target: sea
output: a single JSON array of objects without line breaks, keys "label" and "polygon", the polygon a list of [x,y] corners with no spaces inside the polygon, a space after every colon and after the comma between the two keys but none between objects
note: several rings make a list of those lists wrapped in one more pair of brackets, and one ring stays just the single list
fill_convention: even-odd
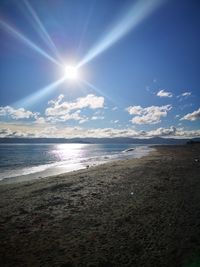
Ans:
[{"label": "sea", "polygon": [[68,144],[0,144],[0,183],[8,183],[26,181],[34,179],[38,179],[46,177],[87,168],[97,165],[112,161],[143,157],[153,150],[150,146],[146,145],[130,144]]}]

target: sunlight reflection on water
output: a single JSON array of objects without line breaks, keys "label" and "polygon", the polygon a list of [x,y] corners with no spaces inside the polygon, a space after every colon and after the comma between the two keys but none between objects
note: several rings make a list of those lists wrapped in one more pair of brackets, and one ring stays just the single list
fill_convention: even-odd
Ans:
[{"label": "sunlight reflection on water", "polygon": [[54,149],[49,152],[50,153],[54,154],[54,155],[57,159],[61,161],[72,160],[79,158],[82,158],[85,152],[84,147],[88,145],[84,144],[57,144],[59,145],[55,145],[55,149]]},{"label": "sunlight reflection on water", "polygon": [[0,154],[3,156],[0,159],[0,167],[1,171],[0,176],[0,181],[4,179],[9,180],[15,178],[16,181],[28,180],[40,178],[82,169],[115,160],[134,158],[138,158],[149,153],[152,149],[147,146],[143,146],[132,144],[71,144],[22,144],[0,145]]}]

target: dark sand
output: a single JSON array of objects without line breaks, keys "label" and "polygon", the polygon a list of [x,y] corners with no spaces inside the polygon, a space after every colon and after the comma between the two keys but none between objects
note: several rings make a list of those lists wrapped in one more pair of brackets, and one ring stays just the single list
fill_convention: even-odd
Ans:
[{"label": "dark sand", "polygon": [[187,266],[193,267],[200,266],[200,162],[194,159],[200,159],[200,145],[188,145],[186,146],[174,146],[158,147],[156,151],[144,158],[111,163],[55,177],[30,182],[6,185],[0,184],[0,255],[1,259],[0,266],[60,266],[64,267],[77,266],[131,266],[135,267],[160,266],[164,267]]}]

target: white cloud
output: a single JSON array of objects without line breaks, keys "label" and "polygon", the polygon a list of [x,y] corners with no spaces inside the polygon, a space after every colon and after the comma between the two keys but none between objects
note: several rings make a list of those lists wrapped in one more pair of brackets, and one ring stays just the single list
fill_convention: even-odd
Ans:
[{"label": "white cloud", "polygon": [[3,106],[5,107],[0,107],[0,116],[2,116],[17,120],[22,119],[28,119],[32,118],[36,119],[39,114],[39,113],[35,112],[37,113],[32,112],[28,110],[26,110],[23,108],[19,108],[17,109],[10,106]]},{"label": "white cloud", "polygon": [[64,96],[65,95],[61,94],[57,97],[58,98],[54,100],[50,100],[48,103],[48,104],[53,105],[58,105],[64,98]]},{"label": "white cloud", "polygon": [[83,123],[89,120],[89,118],[85,116],[80,114],[81,111],[79,110],[76,111],[71,113],[67,113],[63,115],[59,114],[57,117],[55,113],[54,117],[52,114],[52,116],[48,116],[46,119],[47,122],[54,123],[59,122],[63,122],[71,120],[78,121],[79,123]]},{"label": "white cloud", "polygon": [[75,107],[80,109],[85,108],[87,107],[91,109],[103,108],[104,106],[104,97],[100,96],[101,97],[97,96],[93,95],[94,94],[90,94],[85,97],[78,98],[76,102],[74,104],[78,107]]},{"label": "white cloud", "polygon": [[87,137],[101,138],[102,137],[137,137],[139,133],[131,129],[121,129],[105,128],[87,129],[80,127],[47,127],[43,127],[38,125],[34,127],[18,125],[14,127],[9,125],[8,126],[8,127],[1,129],[0,130],[0,137],[37,137],[58,138],[74,138],[78,137],[82,138]]},{"label": "white cloud", "polygon": [[0,129],[0,138],[6,138],[4,137],[11,138],[17,138],[22,137],[20,138],[29,137],[35,137],[35,135],[33,134],[27,133],[29,132],[17,131],[19,130],[14,131],[9,128],[2,128],[4,129]]},{"label": "white cloud", "polygon": [[[23,108],[15,108],[10,106],[0,107],[0,116],[6,118],[4,119],[25,120],[32,119],[35,124],[46,124],[51,123],[62,122],[70,120],[74,120],[80,123],[84,123],[90,119],[86,116],[81,114],[83,108],[87,108],[93,110],[102,109],[104,106],[104,98],[100,97],[90,94],[84,97],[77,98],[75,101],[69,102],[63,101],[64,95],[60,94],[57,99],[49,101],[48,104],[51,106],[45,109],[45,117],[39,116],[39,113],[30,111]],[[103,116],[98,115],[94,115],[92,120],[103,119]]]},{"label": "white cloud", "polygon": [[132,129],[126,128],[128,129],[123,129],[105,128],[98,128],[96,129],[91,129],[87,131],[87,136],[92,137],[104,138],[106,137],[110,138],[115,137],[137,137],[139,133],[136,131]]},{"label": "white cloud", "polygon": [[86,117],[84,117],[79,120],[79,124],[82,124],[88,121],[90,119]]},{"label": "white cloud", "polygon": [[143,108],[140,106],[131,106],[126,109],[129,113],[131,115],[142,115],[145,108]]},{"label": "white cloud", "polygon": [[119,123],[119,120],[111,120],[110,123],[115,124]]},{"label": "white cloud", "polygon": [[104,120],[104,116],[92,116],[91,120]]},{"label": "white cloud", "polygon": [[104,110],[103,109],[99,109],[95,111],[94,114],[96,116],[103,116],[104,114]]},{"label": "white cloud", "polygon": [[117,108],[116,106],[112,108],[112,111],[114,111],[118,110],[118,106]]},{"label": "white cloud", "polygon": [[48,116],[52,116],[57,115],[55,116],[62,115],[63,115],[70,112],[74,110],[86,108],[95,109],[99,108],[103,108],[104,104],[104,98],[102,97],[100,97],[90,94],[85,97],[81,97],[76,99],[76,101],[72,102],[68,102],[66,101],[61,103],[64,97],[63,95],[59,95],[59,97],[55,100],[53,100],[49,101],[49,104],[53,106],[51,107],[46,109],[45,114]]},{"label": "white cloud", "polygon": [[153,137],[163,137],[168,138],[166,137],[179,138],[189,138],[200,137],[200,130],[184,130],[184,128],[177,128],[173,126],[172,126],[168,128],[159,128],[148,132],[144,132],[144,136]]},{"label": "white cloud", "polygon": [[186,91],[177,96],[177,98],[178,98],[180,102],[185,100],[192,95],[192,92]]},{"label": "white cloud", "polygon": [[185,120],[194,121],[200,119],[200,107],[199,109],[191,113],[186,114],[185,116],[180,119],[181,120]]},{"label": "white cloud", "polygon": [[0,130],[0,138],[5,137],[10,137],[8,136],[12,135],[12,131],[8,128],[3,128],[1,129]]},{"label": "white cloud", "polygon": [[[189,108],[195,105],[193,104],[195,103],[190,103],[186,104],[183,104],[178,107],[180,110],[185,110],[183,109]],[[183,100],[181,99],[180,99],[181,101]]]},{"label": "white cloud", "polygon": [[45,118],[43,117],[37,117],[35,121],[34,122],[34,123],[39,124],[46,124],[47,122]]},{"label": "white cloud", "polygon": [[161,90],[157,92],[157,96],[162,97],[170,97],[170,98],[174,95],[170,92],[168,92],[164,90]]},{"label": "white cloud", "polygon": [[171,110],[172,106],[170,105],[167,105],[163,106],[152,106],[144,108],[140,106],[131,106],[126,109],[129,113],[131,115],[138,115],[134,117],[133,117],[131,121],[132,123],[139,124],[155,124],[160,122],[161,117],[166,117],[169,110]]},{"label": "white cloud", "polygon": [[191,96],[192,93],[190,92],[185,92],[181,94],[182,97],[186,97]]},{"label": "white cloud", "polygon": [[164,137],[165,136],[175,136],[176,134],[177,129],[173,126],[169,127],[171,128],[162,128],[162,127],[155,130],[150,131],[146,133],[147,135],[151,137],[157,136],[161,137],[160,136]]},{"label": "white cloud", "polygon": [[200,137],[200,130],[184,130],[184,128],[176,128],[172,126],[168,128],[159,128],[149,131],[138,131],[132,128],[119,129],[113,128],[104,128],[88,129],[81,127],[51,126],[45,127],[42,125],[31,125],[33,126],[27,125],[12,125],[8,124],[0,127],[0,137],[36,137],[59,138],[73,138],[78,137],[82,138],[87,137],[101,138],[106,137],[112,138],[113,137],[122,137],[143,138],[158,137],[162,137],[169,138],[167,137],[181,138],[185,138]]},{"label": "white cloud", "polygon": [[82,97],[78,98],[73,102],[62,101],[64,97],[65,96],[61,95],[55,100],[52,100],[48,103],[52,106],[46,109],[45,114],[49,119],[50,120],[60,121],[75,120],[82,122],[89,120],[84,116],[80,115],[82,109],[86,108],[93,109],[103,108],[104,106],[104,98],[100,96],[100,97],[90,94],[85,97]]}]

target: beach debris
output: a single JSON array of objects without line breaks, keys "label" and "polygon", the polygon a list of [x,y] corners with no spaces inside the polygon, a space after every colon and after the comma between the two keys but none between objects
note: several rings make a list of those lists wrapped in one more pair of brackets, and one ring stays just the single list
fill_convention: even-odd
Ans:
[{"label": "beach debris", "polygon": [[89,166],[89,165],[87,165],[86,167],[88,170]]},{"label": "beach debris", "polygon": [[135,150],[135,148],[129,148],[125,150],[123,152],[127,153],[125,152],[131,152]]},{"label": "beach debris", "polygon": [[195,162],[199,162],[199,158],[195,158],[194,160]]},{"label": "beach debris", "polygon": [[135,194],[133,193],[135,192],[131,192],[131,195]]}]

